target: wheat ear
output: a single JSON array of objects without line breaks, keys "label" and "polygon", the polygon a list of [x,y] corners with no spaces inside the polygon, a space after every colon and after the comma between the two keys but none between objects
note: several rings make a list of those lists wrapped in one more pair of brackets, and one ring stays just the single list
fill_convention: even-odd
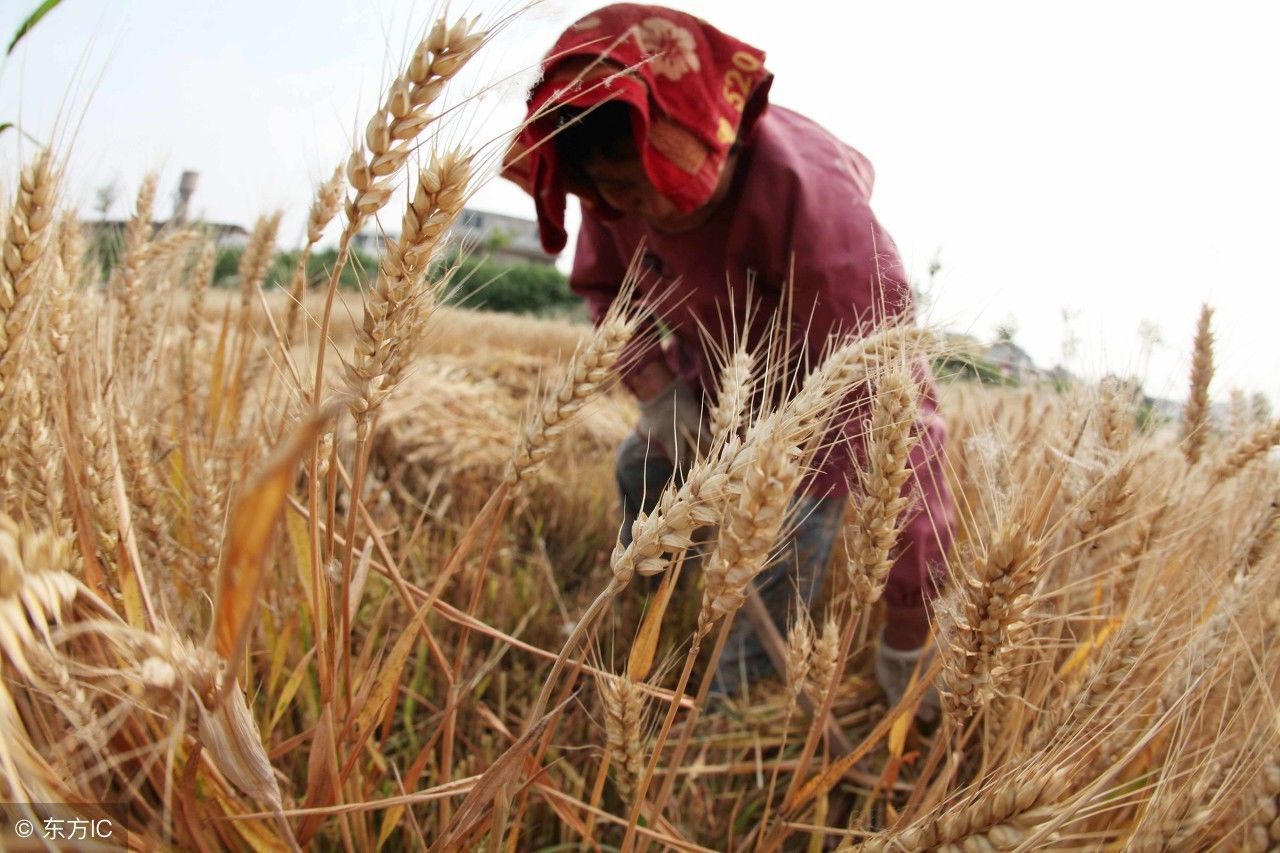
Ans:
[{"label": "wheat ear", "polygon": [[1203,305],[1199,317],[1193,352],[1190,389],[1184,413],[1184,429],[1183,452],[1189,464],[1194,466],[1200,460],[1207,437],[1209,406],[1209,388],[1214,372],[1213,349],[1213,335],[1211,329],[1212,309],[1207,305]]},{"label": "wheat ear", "polygon": [[605,708],[605,724],[607,744],[611,752],[619,758],[615,783],[623,800],[630,805],[636,785],[644,771],[643,733],[644,729],[645,694],[636,682],[624,675],[613,675],[600,678],[599,685]]},{"label": "wheat ear", "polygon": [[628,586],[635,575],[652,576],[662,573],[669,565],[668,554],[682,552],[690,547],[695,529],[719,522],[727,494],[729,460],[733,459],[737,440],[732,438],[715,458],[697,460],[690,468],[682,484],[668,483],[652,513],[639,513],[632,526],[632,542],[625,546],[619,540],[610,557],[611,580],[587,608],[566,640],[533,705],[529,720],[540,719],[569,656],[588,633],[608,605]]},{"label": "wheat ear", "polygon": [[90,510],[93,531],[100,552],[106,558],[108,567],[113,567],[119,538],[119,526],[114,488],[115,478],[119,465],[109,420],[105,417],[103,403],[91,393],[86,401],[86,415],[80,427],[82,465],[79,470],[84,483],[82,494]]},{"label": "wheat ear", "polygon": [[1014,850],[1024,843],[1034,828],[1061,815],[1056,803],[1067,790],[1069,777],[1065,769],[1028,777],[1022,773],[992,789],[981,792],[969,803],[961,807],[946,810],[936,817],[902,831],[871,838],[859,849],[873,853],[896,850],[935,850],[944,853],[960,853],[972,850]]},{"label": "wheat ear", "polygon": [[1132,413],[1123,404],[1120,392],[1113,382],[1103,383],[1097,409],[1099,441],[1104,453],[1100,463],[1104,471],[1085,496],[1081,514],[1076,525],[1081,541],[1088,541],[1087,551],[1097,550],[1101,543],[1100,534],[1109,530],[1127,514],[1132,504],[1133,496],[1130,486],[1136,460],[1127,454],[1131,444],[1133,422]]},{"label": "wheat ear", "polygon": [[919,351],[932,341],[932,334],[907,326],[890,326],[865,337],[845,341],[835,348],[805,379],[799,391],[788,406],[789,411],[797,418],[807,423],[821,420],[824,414],[829,415],[834,405],[852,389],[862,383],[878,369],[903,361],[908,353]]},{"label": "wheat ear", "polygon": [[347,179],[355,193],[347,202],[347,232],[354,233],[365,219],[378,211],[388,201],[393,189],[392,176],[400,169],[414,148],[413,141],[433,119],[427,110],[440,96],[446,83],[476,51],[487,35],[485,31],[474,29],[476,22],[461,18],[448,27],[443,19],[437,20],[426,39],[419,43],[406,70],[392,82],[382,105],[366,125],[364,144],[351,154],[346,167]]},{"label": "wheat ear", "polygon": [[257,293],[263,283],[274,256],[277,235],[282,215],[280,211],[271,214],[260,216],[256,222],[239,260],[238,273],[240,288],[240,306],[242,311],[250,311],[257,301]]},{"label": "wheat ear", "polygon": [[716,446],[738,431],[746,411],[751,392],[754,360],[753,355],[741,346],[721,373],[717,398],[708,415],[712,437],[712,447]]},{"label": "wheat ear", "polygon": [[65,274],[69,281],[70,289],[74,291],[81,285],[84,276],[86,255],[86,243],[83,228],[74,211],[66,211],[61,218],[57,229],[58,253]]},{"label": "wheat ear", "polygon": [[38,642],[48,643],[49,625],[60,620],[63,612],[77,596],[81,587],[70,573],[73,563],[68,539],[48,530],[35,531],[20,525],[7,515],[0,514],[0,652],[21,675],[29,680],[35,678],[24,651]]},{"label": "wheat ear", "polygon": [[[146,437],[134,413],[125,413],[117,400],[117,415],[115,419],[115,433],[121,467],[131,488],[131,495],[138,512],[133,516],[144,535],[139,537],[140,543],[145,543],[148,557],[158,565],[168,565],[180,570],[186,565],[177,559],[177,550],[170,531],[171,525],[162,503],[164,488],[156,471]],[[187,576],[186,581],[194,586],[195,579]]]},{"label": "wheat ear", "polygon": [[185,323],[190,342],[189,346],[193,348],[198,336],[203,317],[208,290],[211,283],[215,265],[217,252],[216,244],[210,241],[204,244],[193,268],[189,281],[189,300]]},{"label": "wheat ear", "polygon": [[1266,762],[1259,775],[1253,794],[1255,798],[1256,809],[1245,829],[1245,836],[1242,849],[1247,853],[1269,853],[1280,847],[1280,758],[1274,755]]},{"label": "wheat ear", "polygon": [[75,314],[74,296],[82,274],[84,247],[82,230],[73,213],[68,212],[60,220],[57,227],[57,256],[59,272],[50,278],[50,290],[46,312],[47,339],[55,356],[60,359],[66,354],[71,338],[72,321]]},{"label": "wheat ear", "polygon": [[838,661],[841,641],[839,625],[833,614],[828,614],[824,622],[822,631],[813,642],[808,675],[804,687],[812,701],[819,705],[823,703],[835,676],[835,671]]},{"label": "wheat ear", "polygon": [[1276,544],[1280,541],[1280,497],[1273,497],[1266,506],[1261,517],[1255,525],[1251,533],[1244,563],[1246,570],[1252,570],[1261,565],[1263,561],[1274,553]]},{"label": "wheat ear", "polygon": [[0,279],[0,410],[5,409],[4,402],[10,386],[18,372],[22,333],[28,319],[29,297],[36,283],[35,268],[42,258],[48,241],[53,210],[56,183],[50,156],[43,151],[21,173],[15,200],[9,212],[3,247],[3,275]]},{"label": "wheat ear", "polygon": [[878,601],[893,563],[890,555],[900,535],[903,513],[911,499],[902,492],[911,475],[910,454],[920,439],[913,427],[918,416],[915,386],[906,368],[898,367],[889,371],[879,382],[874,401],[867,447],[867,467],[862,476],[862,492],[854,498],[854,511],[848,530],[850,549],[848,578],[855,603],[863,607]]},{"label": "wheat ear", "polygon": [[151,238],[153,209],[157,187],[157,176],[153,173],[144,177],[136,197],[134,211],[126,225],[120,261],[113,273],[108,289],[120,303],[124,313],[123,323],[126,330],[139,320],[139,303],[142,287],[142,268],[146,259],[146,245]]},{"label": "wheat ear", "polygon": [[462,206],[470,176],[470,158],[454,151],[432,159],[429,165],[419,172],[416,189],[402,220],[401,237],[389,245],[380,263],[377,281],[365,300],[363,320],[356,341],[353,361],[346,371],[345,383],[352,396],[351,411],[357,422],[358,437],[363,437],[370,418],[394,387],[416,350],[423,318],[430,312],[436,298],[430,287],[421,287],[428,265]]},{"label": "wheat ear", "polygon": [[358,146],[348,159],[346,166],[347,179],[354,192],[346,202],[346,222],[339,243],[339,250],[328,282],[319,327],[320,346],[317,351],[313,389],[317,406],[325,376],[324,372],[332,314],[340,273],[347,261],[352,240],[366,219],[382,208],[393,191],[394,177],[415,147],[413,141],[433,120],[426,110],[441,94],[445,84],[475,52],[487,36],[487,32],[474,29],[476,22],[460,19],[450,28],[442,18],[437,20],[427,37],[419,43],[406,70],[393,81],[383,102],[366,127],[364,146]]},{"label": "wheat ear", "polygon": [[735,504],[730,506],[723,521],[717,546],[706,567],[703,600],[698,619],[698,635],[705,636],[715,622],[734,613],[742,606],[754,578],[763,568],[782,530],[789,502],[799,482],[800,470],[795,460],[796,450],[775,433],[753,449],[750,463],[741,481],[741,493]]},{"label": "wheat ear", "polygon": [[795,705],[804,690],[814,657],[815,637],[813,624],[807,609],[801,602],[801,598],[797,596],[795,618],[787,634],[786,669],[789,703]]},{"label": "wheat ear", "polygon": [[322,237],[325,229],[337,214],[341,206],[345,184],[343,166],[339,165],[328,179],[317,187],[308,215],[307,228],[307,242],[299,258],[290,283],[289,294],[283,326],[285,341],[292,341],[295,337],[307,287],[307,266],[311,251]]},{"label": "wheat ear", "polygon": [[1246,436],[1229,449],[1214,470],[1212,476],[1213,482],[1222,482],[1232,477],[1252,462],[1264,456],[1274,447],[1280,444],[1280,419],[1269,424],[1264,424],[1256,427]]},{"label": "wheat ear", "polygon": [[1006,522],[997,533],[994,541],[965,577],[957,578],[939,603],[940,650],[943,662],[940,678],[941,693],[946,709],[960,720],[969,719],[1008,679],[1008,663],[1014,646],[1026,629],[1024,618],[1040,566],[1039,547],[1023,524]]},{"label": "wheat ear", "polygon": [[618,315],[609,317],[597,327],[589,343],[576,353],[565,375],[547,398],[537,416],[524,428],[505,479],[513,486],[528,482],[543,465],[574,416],[601,393],[613,377],[617,362],[634,333],[637,323],[635,319]]},{"label": "wheat ear", "polygon": [[18,377],[16,393],[20,415],[17,446],[10,475],[17,479],[24,508],[29,515],[47,519],[49,528],[60,535],[70,533],[64,508],[63,461],[61,450],[56,444],[49,430],[40,390],[33,376],[28,372]]},{"label": "wheat ear", "polygon": [[1058,704],[1036,719],[1024,752],[1034,754],[1066,727],[1087,722],[1094,728],[1101,728],[1112,709],[1120,708],[1118,693],[1124,681],[1141,661],[1144,653],[1154,636],[1153,623],[1149,620],[1139,620],[1123,626],[1108,639],[1101,649],[1096,650],[1090,665],[1080,680],[1081,688],[1072,700]]}]

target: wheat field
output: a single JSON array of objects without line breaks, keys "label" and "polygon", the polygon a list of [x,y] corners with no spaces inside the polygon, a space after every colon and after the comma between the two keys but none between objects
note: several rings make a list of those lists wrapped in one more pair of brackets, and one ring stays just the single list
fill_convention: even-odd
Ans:
[{"label": "wheat field", "polygon": [[[949,474],[960,514],[949,580],[936,609],[937,654],[897,705],[887,708],[870,669],[884,571],[910,500],[898,500],[917,393],[910,364],[940,353],[940,336],[903,326],[840,342],[792,394],[773,394],[774,354],[728,349],[712,441],[620,546],[612,454],[636,415],[615,377],[637,316],[623,303],[598,328],[440,307],[447,274],[433,265],[487,155],[456,146],[430,110],[489,33],[466,19],[437,22],[390,85],[350,158],[314,194],[299,270],[331,221],[339,223],[341,254],[396,193],[410,199],[399,230],[361,294],[305,281],[266,282],[281,216],[262,216],[242,257],[236,291],[212,291],[213,244],[199,228],[151,228],[156,181],[141,184],[117,264],[106,281],[59,189],[64,163],[47,151],[28,158],[7,201],[0,291],[0,783],[8,803],[57,804],[128,827],[128,845],[148,849],[594,849],[1280,850],[1280,645],[1280,467],[1271,455],[1280,427],[1240,413],[1225,425],[1209,419],[1213,325],[1207,308],[1193,340],[1187,411],[1179,424],[1140,422],[1133,390],[1115,383],[1023,390],[944,382]],[[773,642],[786,677],[753,686],[748,696],[712,702],[707,688],[730,625],[753,606],[752,582],[787,531],[791,501],[841,399],[870,387],[866,463],[819,606]],[[913,720],[921,696],[936,685],[945,712],[936,727]]]}]

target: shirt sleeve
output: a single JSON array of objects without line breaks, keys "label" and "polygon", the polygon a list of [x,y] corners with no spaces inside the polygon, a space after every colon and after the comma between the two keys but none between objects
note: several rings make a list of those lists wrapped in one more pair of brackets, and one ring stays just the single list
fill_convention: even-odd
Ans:
[{"label": "shirt sleeve", "polygon": [[[628,262],[620,256],[615,242],[604,223],[584,205],[582,221],[577,240],[573,267],[569,280],[570,289],[584,298],[594,324],[600,322],[619,295],[628,273]],[[651,363],[665,361],[659,342],[659,329],[652,312],[644,308],[637,294],[632,294],[632,306],[644,312],[639,327],[621,356],[619,373],[624,383],[630,387],[630,377]]]}]

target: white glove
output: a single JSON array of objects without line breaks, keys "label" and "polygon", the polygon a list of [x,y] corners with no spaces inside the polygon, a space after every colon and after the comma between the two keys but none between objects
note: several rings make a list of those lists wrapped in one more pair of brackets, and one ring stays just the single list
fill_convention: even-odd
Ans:
[{"label": "white glove", "polygon": [[[919,668],[918,678],[924,675],[936,651],[932,641],[917,649],[905,650],[893,649],[885,642],[882,628],[878,642],[874,665],[876,678],[885,695],[890,708],[895,706],[907,691],[913,673]],[[917,719],[926,724],[936,723],[940,716],[940,700],[936,687],[930,686],[921,698],[915,713]]]},{"label": "white glove", "polygon": [[653,398],[639,403],[640,415],[637,430],[660,448],[669,460],[683,464],[691,460],[696,449],[706,445],[702,421],[702,407],[683,378],[677,377]]}]

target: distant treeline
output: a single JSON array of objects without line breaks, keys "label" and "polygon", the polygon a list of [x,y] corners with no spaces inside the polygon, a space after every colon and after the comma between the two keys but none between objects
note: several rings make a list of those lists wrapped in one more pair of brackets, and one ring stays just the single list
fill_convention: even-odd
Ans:
[{"label": "distant treeline", "polygon": [[[435,276],[448,275],[444,302],[476,309],[526,314],[577,314],[585,317],[581,299],[570,291],[565,275],[553,266],[538,264],[505,264],[492,261],[482,254],[459,257],[455,254],[438,263],[431,274]],[[355,289],[376,276],[377,260],[373,255],[353,249],[339,277],[340,288]],[[218,251],[213,280],[214,286],[233,287],[238,283],[238,266],[242,252],[240,248],[225,247]],[[306,273],[309,287],[317,287],[327,282],[337,258],[336,248],[314,251],[308,258]],[[299,250],[277,252],[266,278],[268,286],[287,288],[299,258]],[[102,240],[98,250],[104,281],[116,263],[119,250],[115,240]]]}]

